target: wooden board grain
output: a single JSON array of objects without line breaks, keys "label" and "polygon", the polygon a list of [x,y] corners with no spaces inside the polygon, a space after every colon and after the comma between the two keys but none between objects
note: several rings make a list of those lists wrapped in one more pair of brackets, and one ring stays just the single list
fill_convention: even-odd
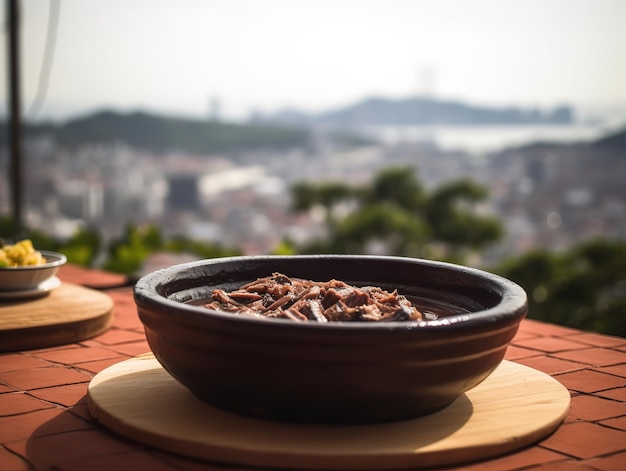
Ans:
[{"label": "wooden board grain", "polygon": [[372,425],[313,425],[270,422],[237,415],[216,409],[194,397],[187,389],[171,377],[149,353],[114,365],[97,374],[90,383],[88,390],[88,404],[91,415],[103,425],[120,434],[157,448],[190,457],[231,464],[275,468],[310,469],[385,469],[424,468],[457,464],[484,459],[507,453],[542,439],[558,427],[568,412],[570,401],[569,391],[550,376],[531,368],[504,360],[490,377],[442,411],[419,419]]},{"label": "wooden board grain", "polygon": [[47,347],[74,342],[92,337],[107,330],[113,323],[113,300],[103,292],[64,282],[59,287],[39,298],[4,301],[0,302],[0,352],[13,351]]}]

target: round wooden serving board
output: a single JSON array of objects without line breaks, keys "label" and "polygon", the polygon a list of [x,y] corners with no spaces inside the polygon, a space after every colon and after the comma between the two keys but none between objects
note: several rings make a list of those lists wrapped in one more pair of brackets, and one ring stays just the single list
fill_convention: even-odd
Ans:
[{"label": "round wooden serving board", "polygon": [[95,336],[107,330],[113,323],[113,300],[104,293],[70,283],[62,282],[59,287],[42,296],[30,299],[19,299],[0,302],[0,352],[4,352],[46,347],[75,342]]},{"label": "round wooden serving board", "polygon": [[165,371],[150,353],[114,365],[97,374],[90,383],[88,390],[88,402],[90,414],[104,426],[122,435],[157,448],[194,458],[240,465],[275,468],[320,469],[384,469],[421,468],[456,464],[483,459],[506,453],[542,439],[557,428],[568,412],[570,401],[569,391],[550,376],[525,366],[505,361],[483,382],[443,410],[431,415],[412,420],[370,425],[322,425],[292,424],[264,421],[224,412],[200,401]]}]

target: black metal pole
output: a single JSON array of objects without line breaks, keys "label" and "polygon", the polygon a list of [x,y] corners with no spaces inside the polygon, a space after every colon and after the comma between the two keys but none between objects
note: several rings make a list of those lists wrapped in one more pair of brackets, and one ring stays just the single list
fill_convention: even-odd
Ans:
[{"label": "black metal pole", "polygon": [[10,163],[9,182],[11,197],[13,221],[15,225],[14,236],[19,237],[23,231],[22,210],[22,140],[19,63],[19,9],[18,0],[7,0],[8,10],[7,15],[9,27],[8,55],[9,63],[9,90],[10,110],[9,114],[10,136]]}]

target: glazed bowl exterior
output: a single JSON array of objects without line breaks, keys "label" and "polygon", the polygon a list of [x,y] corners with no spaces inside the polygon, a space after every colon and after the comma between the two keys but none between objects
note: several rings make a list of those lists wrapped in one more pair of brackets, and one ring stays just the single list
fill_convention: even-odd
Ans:
[{"label": "glazed bowl exterior", "polygon": [[21,266],[13,267],[0,267],[0,291],[17,291],[33,289],[55,275],[60,267],[67,262],[66,256],[62,253],[51,251],[42,250],[40,251],[46,261],[46,264]]},{"label": "glazed bowl exterior", "polygon": [[[453,264],[401,257],[342,255],[312,255],[308,256],[254,256],[211,259],[177,265],[145,275],[135,284],[134,297],[150,348],[164,369],[202,400],[223,410],[269,420],[314,423],[371,423],[415,418],[440,410],[483,381],[499,365],[527,310],[527,295],[517,284],[491,273]],[[209,298],[214,288],[230,290],[275,272],[316,281],[340,280],[356,286],[373,285],[408,296],[456,306],[461,311],[435,320],[392,322],[295,322],[290,320],[247,317],[212,310],[193,304]]]}]

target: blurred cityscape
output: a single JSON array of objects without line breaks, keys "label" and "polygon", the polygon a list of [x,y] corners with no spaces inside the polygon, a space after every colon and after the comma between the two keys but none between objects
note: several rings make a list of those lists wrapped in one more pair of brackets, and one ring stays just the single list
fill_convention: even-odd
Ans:
[{"label": "blurred cityscape", "polygon": [[[203,154],[174,148],[159,152],[122,140],[67,146],[50,134],[42,133],[26,138],[24,145],[24,200],[26,225],[62,239],[70,236],[79,227],[96,228],[107,241],[117,237],[128,223],[158,225],[166,236],[183,234],[191,238],[237,248],[246,254],[265,254],[273,251],[286,236],[298,244],[323,234],[324,226],[320,212],[295,213],[291,209],[291,186],[299,181],[340,181],[365,185],[381,168],[406,165],[415,169],[426,188],[459,178],[470,178],[488,187],[490,198],[479,211],[499,216],[505,226],[506,238],[474,262],[482,265],[537,247],[563,250],[578,242],[598,236],[626,240],[626,130],[607,130],[600,127],[575,128],[575,124],[552,123],[518,128],[542,137],[539,143],[526,136],[526,143],[485,141],[483,148],[474,141],[446,146],[442,128],[399,126],[362,126],[351,129],[352,140],[340,139],[327,126],[299,121],[306,130],[306,139],[299,143],[272,148],[263,147]],[[456,128],[456,133],[503,135],[513,132],[510,126]],[[9,181],[5,175],[0,180],[0,214],[10,215]],[[9,164],[8,145],[1,146],[0,167],[6,169]],[[568,130],[574,130],[567,139],[557,139]]]}]

